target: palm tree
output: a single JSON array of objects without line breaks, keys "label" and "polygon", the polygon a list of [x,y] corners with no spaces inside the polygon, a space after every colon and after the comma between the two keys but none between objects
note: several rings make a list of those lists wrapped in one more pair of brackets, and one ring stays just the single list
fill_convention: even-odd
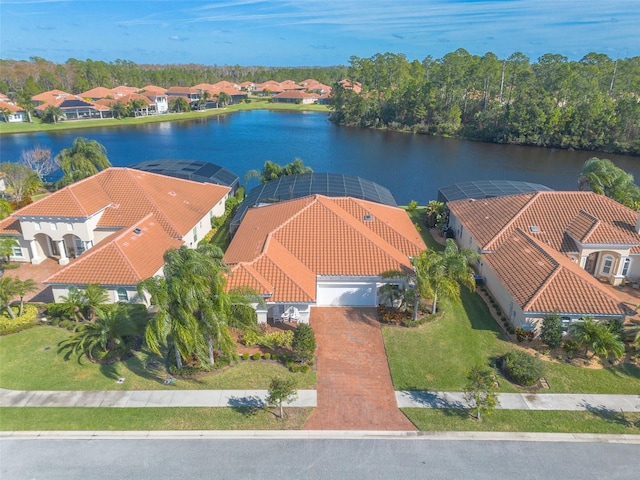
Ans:
[{"label": "palm tree", "polygon": [[87,318],[92,322],[94,322],[99,312],[102,305],[107,303],[108,299],[107,289],[97,284],[89,284],[82,293],[82,298],[84,306],[87,311]]},{"label": "palm tree", "polygon": [[579,189],[584,190],[587,186],[595,193],[609,197],[627,206],[632,207],[637,204],[640,199],[640,189],[635,185],[633,176],[616,166],[613,162],[608,159],[600,159],[595,156],[586,161],[579,176]]},{"label": "palm tree", "polygon": [[177,367],[182,369],[182,359],[195,355],[203,358],[207,355],[210,363],[214,363],[214,346],[225,355],[232,354],[235,347],[229,327],[250,328],[255,325],[255,310],[249,306],[254,302],[259,304],[261,300],[245,291],[227,292],[225,275],[227,268],[222,261],[222,250],[211,244],[204,244],[194,250],[186,247],[168,250],[165,254],[164,278],[153,277],[140,283],[137,288],[142,296],[146,292],[151,295],[151,303],[156,306],[157,312],[145,331],[145,338],[151,350],[159,354],[162,343],[168,342],[174,349]]},{"label": "palm tree", "polygon": [[[577,341],[585,347],[585,357],[592,358],[596,355],[602,358],[606,358],[612,356],[617,359],[621,357],[624,353],[624,344],[606,323],[595,321],[592,317],[586,317],[580,322],[573,323],[569,326],[568,333]],[[593,352],[592,357],[587,357],[590,348]]]},{"label": "palm tree", "polygon": [[53,105],[49,105],[43,112],[42,121],[46,123],[57,123],[58,120],[64,117],[62,110],[60,108]]},{"label": "palm tree", "polygon": [[97,354],[106,352],[107,353],[113,352],[126,346],[130,338],[134,337],[136,333],[136,329],[135,325],[123,307],[119,306],[115,308],[98,312],[98,320],[94,323],[87,323],[79,324],[75,329],[73,335],[59,344],[60,351],[68,349],[75,354],[84,354],[91,359],[95,358]]},{"label": "palm tree", "polygon": [[19,312],[18,316],[22,316],[23,312],[24,302],[24,298],[28,292],[34,292],[38,290],[38,284],[31,279],[26,279],[24,280],[16,280],[16,292],[20,299],[20,303]]},{"label": "palm tree", "polygon": [[228,94],[224,92],[220,92],[217,96],[218,96],[218,105],[224,107],[226,107],[229,102],[230,102],[231,98]]},{"label": "palm tree", "polygon": [[83,308],[84,304],[83,299],[83,295],[81,291],[75,287],[71,287],[68,292],[68,296],[61,296],[60,298],[61,302],[64,306],[65,313],[69,318],[73,318],[76,322],[81,321],[85,321],[86,319],[83,314]]},{"label": "palm tree", "polygon": [[2,277],[0,280],[0,307],[6,310],[10,318],[14,319],[16,317],[10,304],[12,300],[18,293],[17,279],[13,277]]},{"label": "palm tree", "polygon": [[107,153],[105,147],[95,140],[89,140],[79,137],[75,139],[71,148],[63,149],[55,158],[56,162],[62,171],[64,175],[60,182],[61,185],[68,185],[75,182],[93,175],[111,166],[111,164],[107,157]]},{"label": "palm tree", "polygon": [[[413,259],[413,265],[415,270],[416,286],[417,293],[421,296],[432,299],[432,314],[436,314],[437,306],[437,301],[441,298],[458,302],[460,298],[460,284],[464,285],[471,290],[475,290],[475,283],[474,272],[470,264],[478,259],[479,255],[474,251],[466,248],[460,249],[453,239],[447,239],[444,251],[440,252],[433,251],[423,252],[420,256]],[[414,320],[417,320],[417,309],[414,313]]]},{"label": "palm tree", "polygon": [[252,170],[248,171],[245,175],[245,183],[252,178],[258,178],[261,183],[265,183],[283,176],[307,173],[313,173],[312,167],[304,166],[302,159],[296,158],[294,161],[284,166],[284,167],[274,162],[267,160],[264,164],[262,171]]},{"label": "palm tree", "polygon": [[19,243],[15,238],[11,237],[2,237],[0,240],[0,257],[2,257],[5,262],[9,262],[10,258],[13,254],[14,247],[19,247]]}]

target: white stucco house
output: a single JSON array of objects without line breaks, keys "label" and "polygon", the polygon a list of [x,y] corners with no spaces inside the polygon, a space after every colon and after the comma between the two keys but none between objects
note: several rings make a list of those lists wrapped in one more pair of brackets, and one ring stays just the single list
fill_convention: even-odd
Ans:
[{"label": "white stucco house", "polygon": [[38,264],[50,257],[65,267],[44,281],[51,286],[56,301],[72,287],[80,288],[96,283],[107,288],[111,301],[141,302],[135,287],[140,281],[162,272],[163,255],[166,250],[184,245],[195,248],[198,242],[212,228],[212,218],[223,214],[226,200],[231,191],[229,187],[180,179],[128,168],[108,168],[100,173],[64,188],[39,201],[22,208],[0,223],[0,235],[15,238],[20,246],[15,247],[11,260]]},{"label": "white stucco house", "polygon": [[311,308],[327,306],[366,306],[373,307],[378,305],[378,288],[388,281],[379,275],[388,270],[412,272],[411,257],[418,255],[427,248],[405,211],[397,207],[349,197],[331,197],[315,194],[273,204],[253,207],[247,210],[223,259],[231,268],[229,288],[247,286],[259,292],[266,302],[266,308],[258,311],[258,321],[262,323],[291,315],[299,322],[308,322]]},{"label": "white stucco house", "polygon": [[640,224],[638,213],[604,196],[589,192],[567,191],[541,191],[537,192],[478,199],[463,199],[447,203],[450,212],[449,225],[459,245],[476,250],[482,256],[475,266],[504,313],[515,327],[535,329],[546,315],[558,312],[565,325],[585,317],[604,318],[623,317],[630,313],[616,296],[611,287],[626,283],[637,284],[640,280]]}]

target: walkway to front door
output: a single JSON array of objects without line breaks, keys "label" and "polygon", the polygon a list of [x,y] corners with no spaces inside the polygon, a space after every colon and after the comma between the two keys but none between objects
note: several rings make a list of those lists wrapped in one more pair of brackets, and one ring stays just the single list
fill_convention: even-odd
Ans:
[{"label": "walkway to front door", "polygon": [[310,430],[390,430],[403,431],[416,430],[415,426],[399,411],[389,370],[379,323],[376,319],[375,308],[334,308],[320,307],[312,309],[310,320],[318,344],[317,357],[317,407],[307,421],[304,428]]}]

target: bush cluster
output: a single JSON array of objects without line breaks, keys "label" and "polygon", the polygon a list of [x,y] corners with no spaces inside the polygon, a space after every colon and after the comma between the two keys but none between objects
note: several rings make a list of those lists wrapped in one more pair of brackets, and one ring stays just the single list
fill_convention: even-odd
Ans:
[{"label": "bush cluster", "polygon": [[6,335],[18,332],[36,325],[35,321],[38,315],[38,310],[36,306],[32,305],[24,305],[23,315],[12,319],[5,315],[0,316],[0,335]]},{"label": "bush cluster", "polygon": [[502,358],[502,367],[503,371],[508,378],[515,383],[524,386],[531,386],[536,384],[544,374],[544,367],[542,362],[530,355],[520,350],[516,350],[506,353]]}]

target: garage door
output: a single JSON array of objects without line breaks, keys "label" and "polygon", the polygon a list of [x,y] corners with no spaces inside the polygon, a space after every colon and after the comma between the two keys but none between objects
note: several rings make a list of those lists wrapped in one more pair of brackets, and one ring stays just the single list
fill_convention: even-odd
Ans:
[{"label": "garage door", "polygon": [[362,283],[334,283],[318,284],[317,306],[377,306],[377,290],[376,283]]}]

